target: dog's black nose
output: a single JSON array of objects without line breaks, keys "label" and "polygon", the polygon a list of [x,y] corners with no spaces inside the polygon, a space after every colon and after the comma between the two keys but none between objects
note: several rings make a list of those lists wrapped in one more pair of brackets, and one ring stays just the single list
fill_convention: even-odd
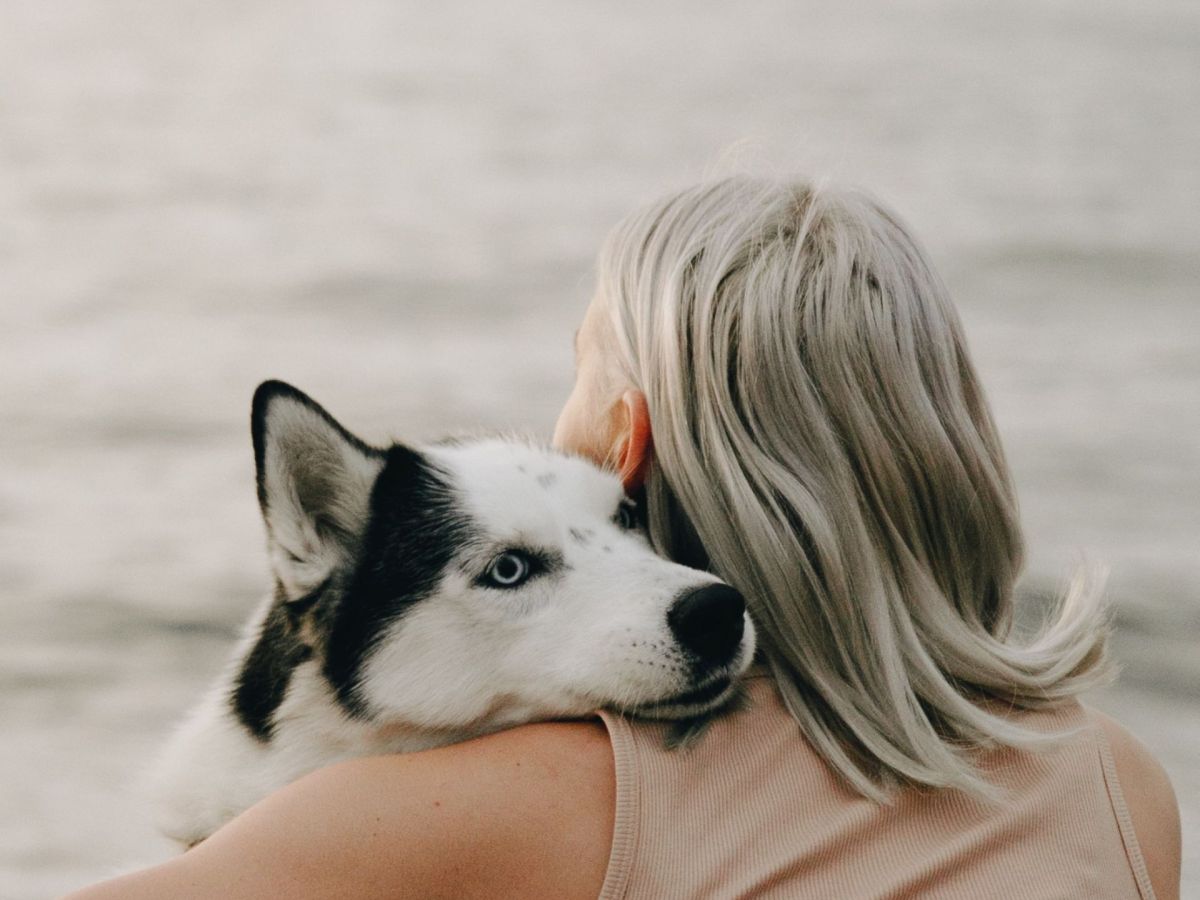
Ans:
[{"label": "dog's black nose", "polygon": [[682,646],[696,656],[704,667],[715,667],[728,663],[737,651],[743,637],[745,602],[739,591],[725,584],[714,584],[686,592],[677,599],[671,607],[667,616],[669,627]]}]

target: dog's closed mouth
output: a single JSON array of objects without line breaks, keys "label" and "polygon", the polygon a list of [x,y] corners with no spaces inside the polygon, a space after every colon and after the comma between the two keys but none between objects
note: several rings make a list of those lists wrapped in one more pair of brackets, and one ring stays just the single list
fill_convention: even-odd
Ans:
[{"label": "dog's closed mouth", "polygon": [[732,681],[728,676],[722,676],[701,686],[663,700],[638,705],[629,711],[634,714],[649,715],[660,714],[682,708],[703,707],[720,698],[730,688]]}]

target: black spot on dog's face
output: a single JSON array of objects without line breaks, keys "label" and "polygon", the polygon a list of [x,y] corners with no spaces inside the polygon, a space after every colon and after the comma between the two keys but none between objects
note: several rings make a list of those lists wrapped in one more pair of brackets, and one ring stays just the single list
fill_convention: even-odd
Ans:
[{"label": "black spot on dog's face", "polygon": [[455,501],[453,489],[445,474],[418,452],[398,444],[387,451],[386,461],[372,492],[369,518],[357,562],[333,617],[326,645],[324,672],[342,705],[352,714],[367,715],[359,685],[363,664],[388,627],[416,603],[430,596],[471,532],[470,523]]}]

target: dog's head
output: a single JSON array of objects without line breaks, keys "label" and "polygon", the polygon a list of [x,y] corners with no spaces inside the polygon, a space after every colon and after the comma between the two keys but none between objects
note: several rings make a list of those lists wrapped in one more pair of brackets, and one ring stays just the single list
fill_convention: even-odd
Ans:
[{"label": "dog's head", "polygon": [[265,519],[278,596],[277,615],[305,656],[315,656],[340,703],[355,716],[433,730],[484,730],[534,718],[582,715],[603,706],[661,719],[701,716],[730,699],[733,681],[751,663],[755,635],[740,594],[713,576],[666,561],[653,553],[617,478],[580,459],[529,445],[497,439],[416,447],[373,448],[352,435],[306,395],[280,382],[266,382],[255,394],[252,418],[259,498]]}]

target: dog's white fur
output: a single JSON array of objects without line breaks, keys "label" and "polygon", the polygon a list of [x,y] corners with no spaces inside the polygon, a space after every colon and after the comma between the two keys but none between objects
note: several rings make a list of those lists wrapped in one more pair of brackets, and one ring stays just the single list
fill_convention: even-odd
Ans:
[{"label": "dog's white fur", "polygon": [[[295,667],[267,741],[255,736],[237,719],[231,700],[240,668],[278,597],[263,603],[225,674],[173,738],[154,776],[160,826],[167,835],[189,846],[275,789],[318,767],[350,757],[430,748],[533,720],[584,716],[602,706],[632,709],[646,705],[660,717],[693,716],[722,702],[671,705],[670,700],[702,686],[667,623],[667,609],[686,590],[718,582],[713,576],[665,561],[654,554],[644,536],[613,521],[624,494],[618,479],[577,458],[511,441],[489,440],[420,448],[422,454],[448,476],[459,512],[472,523],[472,539],[457,547],[431,595],[415,603],[387,627],[361,670],[359,714],[347,713],[322,671],[319,653]],[[282,397],[270,402],[260,474],[273,570],[288,601],[301,597],[348,563],[347,553],[312,516],[314,503],[345,533],[362,532],[381,463],[310,406]],[[479,573],[510,547],[534,547],[556,554],[562,565],[510,591],[479,585]],[[702,680],[733,679],[748,666],[754,651],[754,630],[747,616],[741,647],[729,665]]]}]

